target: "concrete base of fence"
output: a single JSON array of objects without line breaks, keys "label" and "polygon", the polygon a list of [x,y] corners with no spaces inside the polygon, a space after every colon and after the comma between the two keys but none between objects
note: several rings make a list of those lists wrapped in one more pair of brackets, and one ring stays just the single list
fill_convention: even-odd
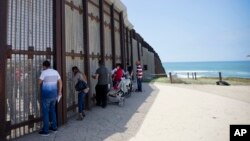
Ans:
[{"label": "concrete base of fence", "polygon": [[228,82],[224,81],[217,81],[216,83],[217,85],[228,86],[230,85]]}]

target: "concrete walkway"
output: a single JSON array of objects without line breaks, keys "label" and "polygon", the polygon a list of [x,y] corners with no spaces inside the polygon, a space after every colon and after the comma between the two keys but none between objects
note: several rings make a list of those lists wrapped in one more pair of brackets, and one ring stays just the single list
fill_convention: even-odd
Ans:
[{"label": "concrete walkway", "polygon": [[[68,121],[68,123],[60,128],[56,133],[52,133],[47,137],[42,137],[36,132],[32,134],[24,136],[15,140],[20,141],[104,141],[129,141],[127,140],[135,141],[229,141],[229,124],[250,124],[250,102],[223,96],[215,93],[197,90],[192,87],[160,84],[156,83],[157,84],[143,84],[144,92],[140,93],[133,93],[126,101],[124,107],[120,107],[116,105],[108,105],[107,108],[103,109],[99,107],[93,107],[91,111],[87,111],[86,114],[87,115],[83,121],[76,121],[74,117]],[[239,93],[239,97],[246,97],[250,99],[250,91],[248,87],[244,87],[245,91],[243,94]],[[227,90],[224,90],[225,93],[236,93],[231,89]],[[219,89],[227,89],[226,87],[210,86]]]}]

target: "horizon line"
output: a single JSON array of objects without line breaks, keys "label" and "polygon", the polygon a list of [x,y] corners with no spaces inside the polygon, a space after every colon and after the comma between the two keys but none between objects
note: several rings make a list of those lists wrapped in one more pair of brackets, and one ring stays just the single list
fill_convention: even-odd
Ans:
[{"label": "horizon line", "polygon": [[194,62],[233,62],[246,61],[250,61],[250,60],[209,60],[207,61],[162,61],[162,63],[184,63],[189,62],[187,63]]}]

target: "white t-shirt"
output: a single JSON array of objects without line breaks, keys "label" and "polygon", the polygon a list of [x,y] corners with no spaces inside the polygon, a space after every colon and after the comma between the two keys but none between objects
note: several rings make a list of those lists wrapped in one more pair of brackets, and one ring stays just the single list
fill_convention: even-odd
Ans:
[{"label": "white t-shirt", "polygon": [[42,97],[47,98],[55,98],[57,97],[58,89],[57,84],[58,80],[62,79],[61,78],[59,74],[56,70],[52,69],[45,69],[47,70],[43,70],[39,78],[39,79],[43,81],[42,84]]}]

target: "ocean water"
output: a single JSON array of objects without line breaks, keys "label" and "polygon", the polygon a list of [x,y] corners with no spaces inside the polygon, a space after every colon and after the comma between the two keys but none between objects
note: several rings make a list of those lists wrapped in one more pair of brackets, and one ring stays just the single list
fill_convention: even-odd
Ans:
[{"label": "ocean water", "polygon": [[218,77],[220,72],[222,73],[222,77],[233,77],[246,78],[250,78],[250,61],[220,61],[216,62],[167,62],[163,63],[164,68],[167,73],[171,72],[172,74],[176,74],[178,77],[187,78],[187,73],[190,72],[188,73],[196,72],[198,78],[199,77]]}]

